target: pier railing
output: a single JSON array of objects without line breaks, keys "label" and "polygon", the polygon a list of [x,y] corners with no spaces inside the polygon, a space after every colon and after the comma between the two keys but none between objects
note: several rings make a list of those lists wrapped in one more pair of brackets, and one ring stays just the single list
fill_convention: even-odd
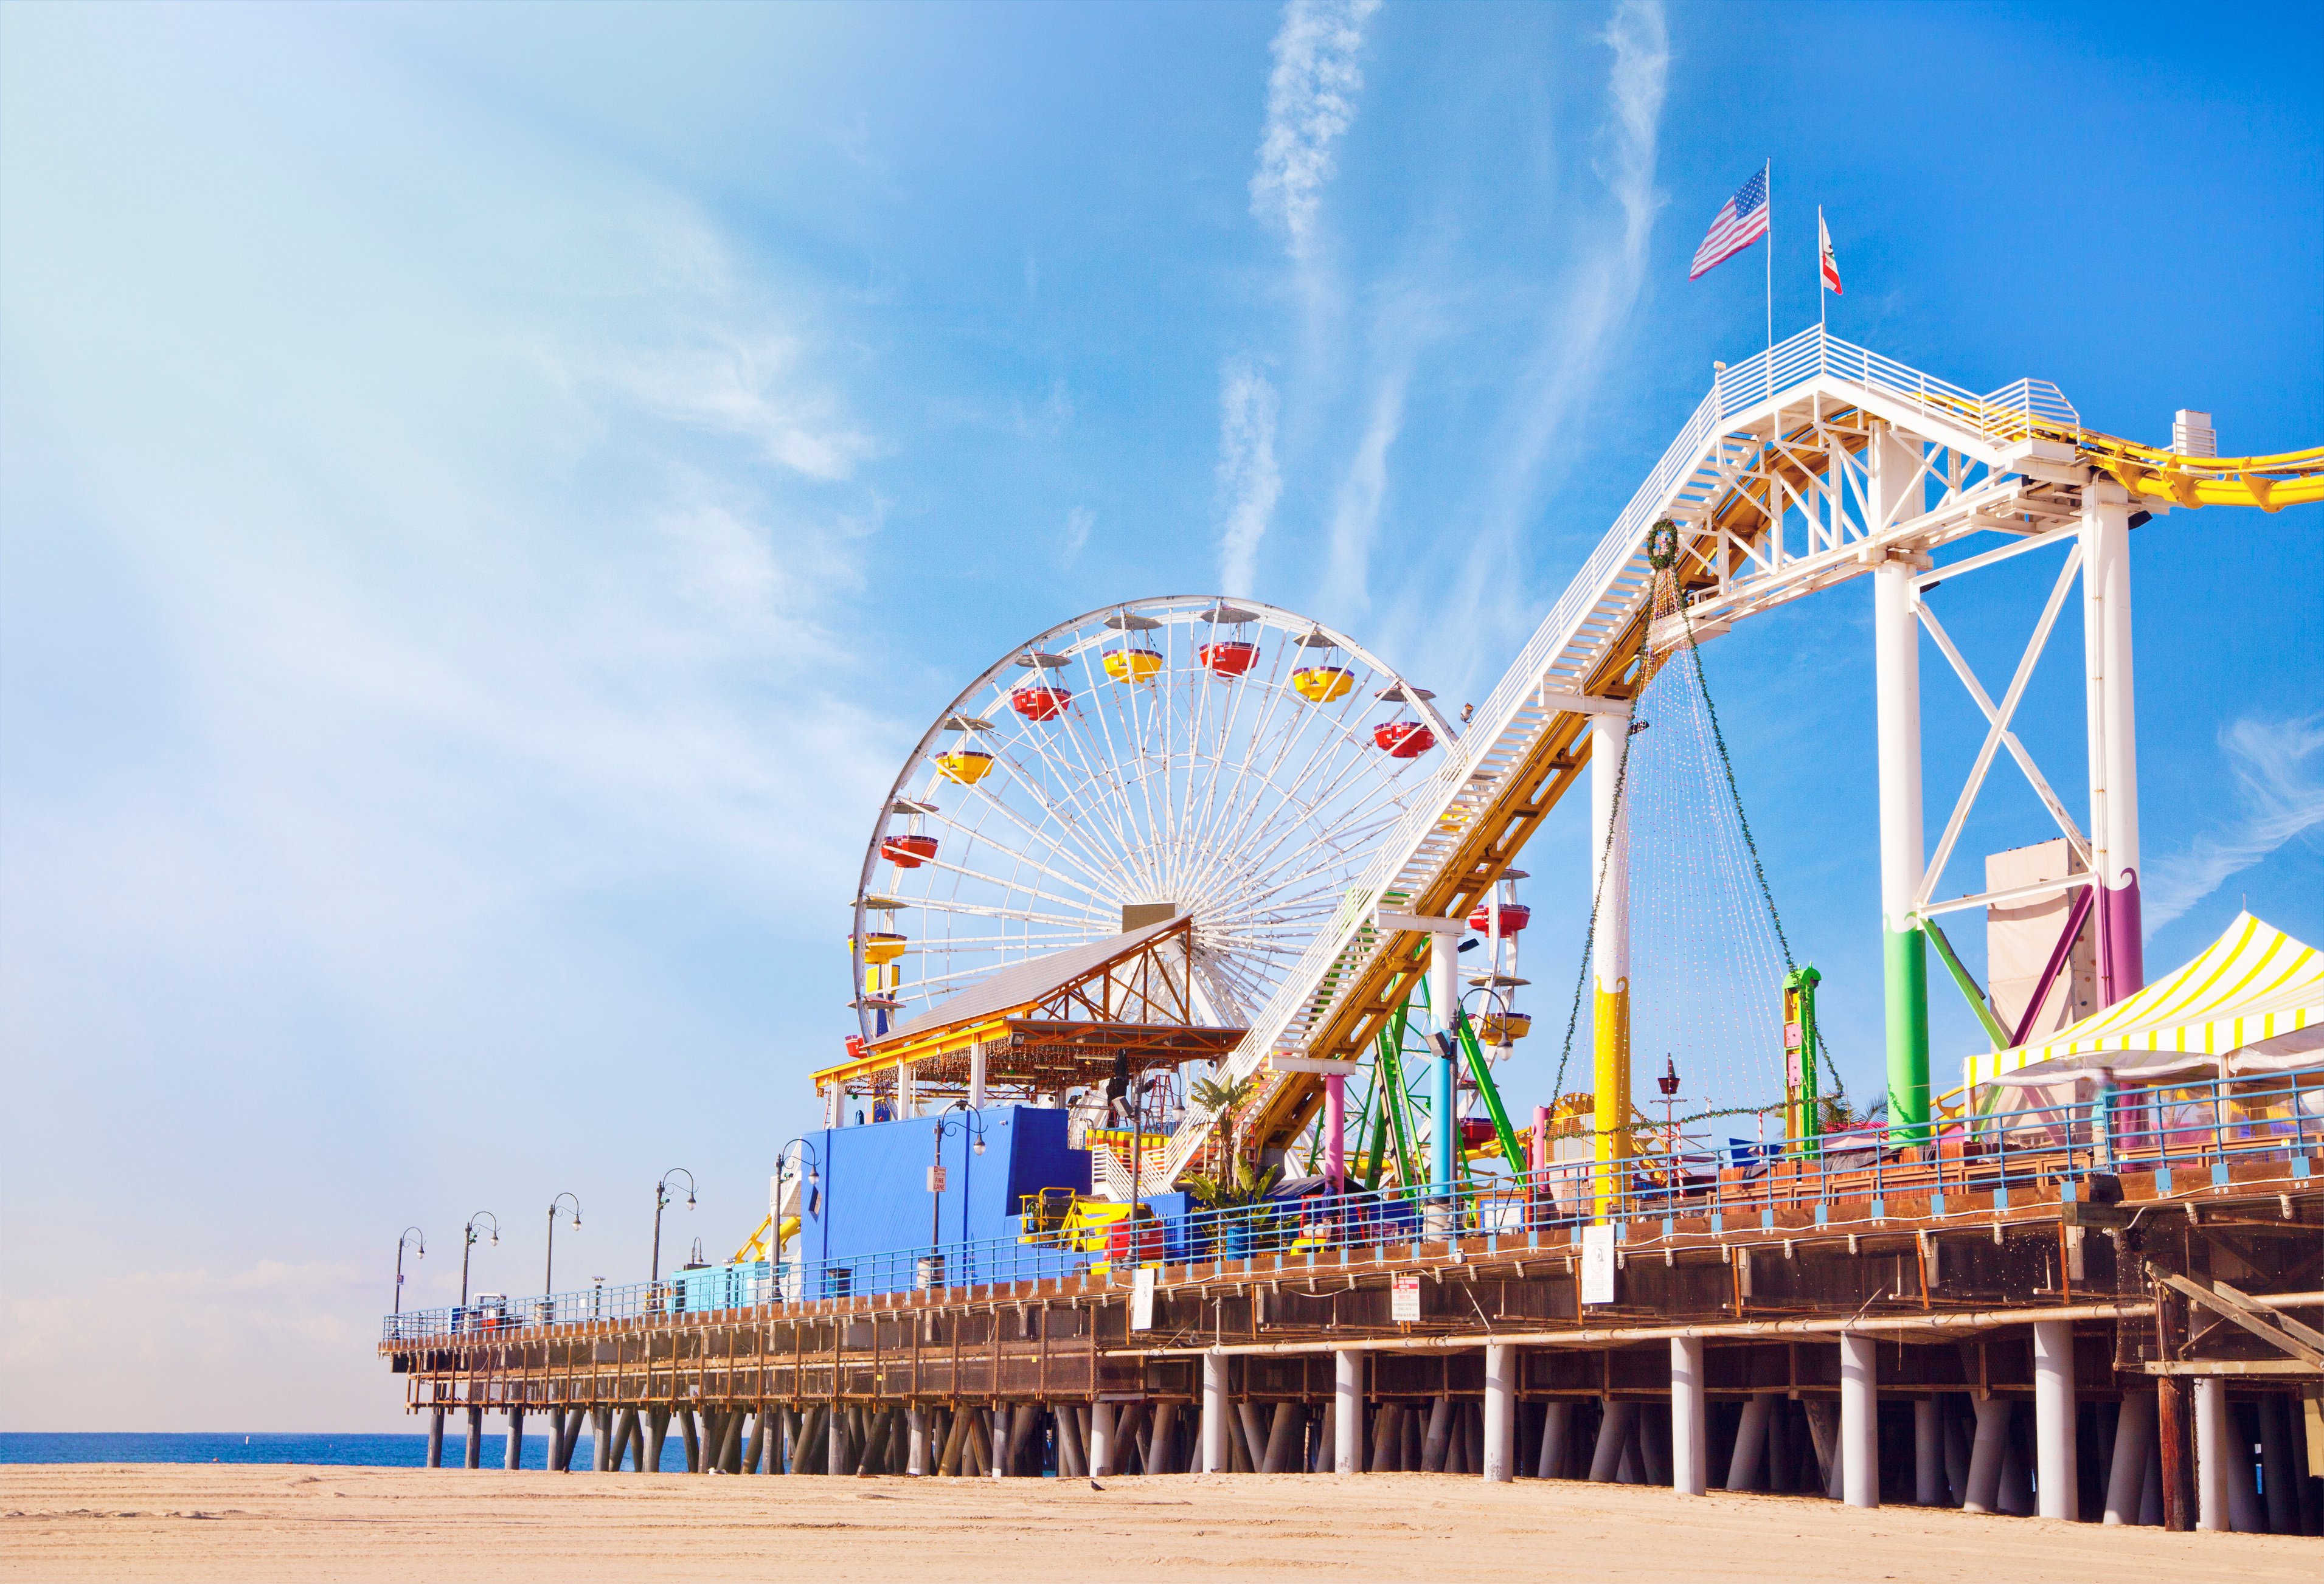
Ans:
[{"label": "pier railing", "polygon": [[798,1257],[679,1273],[666,1280],[515,1299],[492,1295],[466,1304],[383,1317],[383,1340],[397,1342],[594,1322],[724,1313],[915,1291],[967,1295],[975,1288],[1140,1266],[1174,1266],[1476,1236],[1528,1238],[1609,1222],[1619,1239],[1633,1222],[1705,1220],[1713,1231],[1742,1233],[1774,1226],[1776,1210],[1817,1207],[1820,1225],[1837,1202],[1859,1202],[1865,1221],[1890,1220],[1889,1201],[1928,1201],[1927,1214],[1943,1215],[1948,1199],[1976,1193],[2001,1210],[2013,1193],[2144,1171],[2165,1193],[2181,1173],[2219,1182],[2231,1161],[2301,1158],[2324,1149],[2324,1073],[2119,1089],[1950,1125],[1933,1144],[1909,1145],[1877,1126],[1804,1140],[1689,1145],[1602,1165],[1585,1159],[1479,1175],[1448,1187],[1414,1183],[1331,1193],[1321,1190],[1170,1218],[903,1248],[844,1258]]}]

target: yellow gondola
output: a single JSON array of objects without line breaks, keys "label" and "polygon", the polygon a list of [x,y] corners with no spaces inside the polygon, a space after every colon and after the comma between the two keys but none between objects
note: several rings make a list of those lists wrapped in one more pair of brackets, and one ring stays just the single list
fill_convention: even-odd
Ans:
[{"label": "yellow gondola", "polygon": [[1107,649],[1102,656],[1103,668],[1109,676],[1118,682],[1139,684],[1149,682],[1163,668],[1163,657],[1158,651],[1139,648]]},{"label": "yellow gondola", "polygon": [[[864,961],[873,964],[883,964],[896,960],[903,954],[908,944],[908,937],[900,934],[886,932],[866,932],[861,938]],[[854,937],[851,937],[851,944],[854,944]]]},{"label": "yellow gondola", "polygon": [[993,755],[981,750],[961,749],[936,755],[936,763],[940,773],[945,778],[960,784],[973,786],[992,769]]},{"label": "yellow gondola", "polygon": [[1293,673],[1292,681],[1295,690],[1311,704],[1323,704],[1336,701],[1347,695],[1352,688],[1354,680],[1352,672],[1344,668],[1334,666],[1318,666],[1300,668]]}]

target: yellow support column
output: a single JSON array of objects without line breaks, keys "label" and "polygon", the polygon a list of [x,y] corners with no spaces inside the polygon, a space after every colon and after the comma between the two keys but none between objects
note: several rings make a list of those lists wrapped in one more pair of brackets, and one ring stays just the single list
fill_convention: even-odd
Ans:
[{"label": "yellow support column", "polygon": [[1594,1212],[1600,1220],[1613,1213],[1621,1195],[1627,1161],[1634,1153],[1630,1127],[1631,1110],[1628,839],[1627,808],[1618,806],[1618,788],[1629,726],[1628,715],[1603,714],[1593,722],[1591,757],[1592,889],[1596,904],[1592,939],[1593,984]]}]

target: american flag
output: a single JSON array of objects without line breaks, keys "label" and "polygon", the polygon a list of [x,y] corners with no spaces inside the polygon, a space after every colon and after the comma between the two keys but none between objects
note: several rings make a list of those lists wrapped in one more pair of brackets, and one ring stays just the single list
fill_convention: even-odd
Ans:
[{"label": "american flag", "polygon": [[1763,167],[1722,207],[1694,257],[1689,278],[1694,280],[1765,235],[1768,230],[1767,170]]}]

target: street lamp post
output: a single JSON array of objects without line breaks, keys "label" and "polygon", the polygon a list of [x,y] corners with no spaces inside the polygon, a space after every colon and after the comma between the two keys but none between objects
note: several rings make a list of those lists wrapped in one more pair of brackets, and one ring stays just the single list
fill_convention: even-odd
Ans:
[{"label": "street lamp post", "polygon": [[[783,1291],[783,1275],[780,1268],[783,1239],[780,1219],[786,1198],[785,1188],[792,1170],[792,1152],[795,1147],[800,1152],[809,1195],[801,1204],[802,1229],[807,1216],[816,1213],[815,1201],[819,1185],[819,1154],[812,1141],[804,1136],[798,1136],[782,1145],[778,1151],[775,1199],[770,1244],[770,1277],[778,1293]],[[803,1283],[804,1256],[802,1252],[800,1279]]]},{"label": "street lamp post", "polygon": [[[945,1171],[942,1162],[942,1142],[948,1132],[961,1132],[970,1137],[972,1152],[981,1156],[985,1147],[981,1117],[967,1100],[955,1100],[938,1113],[933,1127],[932,1160],[927,1180],[931,1199],[931,1243],[925,1285],[933,1287],[941,1256],[941,1198],[945,1184]],[[964,1243],[968,1239],[964,1200]],[[952,1114],[956,1110],[964,1114],[956,1119]]]},{"label": "street lamp post", "polygon": [[466,1224],[464,1234],[463,1269],[461,1297],[461,1306],[464,1311],[467,1307],[469,1294],[469,1267],[470,1251],[478,1240],[477,1221],[490,1221],[490,1238],[493,1244],[497,1246],[499,1230],[496,1218],[490,1211],[481,1211],[472,1216]]},{"label": "street lamp post", "polygon": [[400,1314],[401,1288],[404,1283],[403,1266],[403,1253],[407,1247],[414,1248],[417,1257],[425,1258],[424,1233],[415,1226],[406,1228],[400,1237],[397,1249],[393,1312]]},{"label": "street lamp post", "polygon": [[559,1204],[567,1200],[572,1201],[572,1224],[576,1230],[581,1227],[581,1208],[576,1195],[570,1193],[561,1193],[553,1198],[548,1211],[548,1250],[544,1274],[543,1296],[553,1295],[553,1252],[555,1229]]},{"label": "street lamp post", "polygon": [[650,1282],[659,1284],[659,1251],[662,1210],[670,1202],[668,1189],[671,1177],[685,1177],[688,1190],[686,1204],[690,1211],[696,1205],[696,1186],[689,1170],[679,1167],[666,1171],[657,1183],[653,1233]]}]

